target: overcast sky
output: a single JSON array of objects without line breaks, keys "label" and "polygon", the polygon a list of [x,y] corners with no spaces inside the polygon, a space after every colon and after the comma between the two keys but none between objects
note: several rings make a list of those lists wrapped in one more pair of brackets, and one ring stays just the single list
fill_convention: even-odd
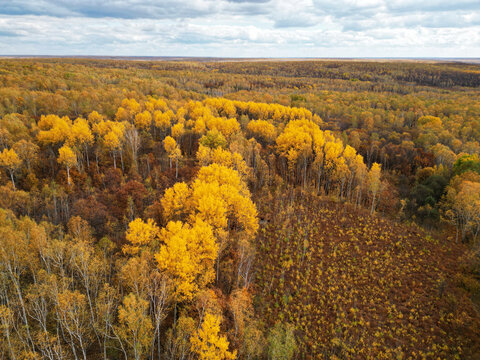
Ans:
[{"label": "overcast sky", "polygon": [[0,55],[117,55],[140,56],[205,56],[228,57],[480,57],[480,0],[221,0],[0,0]]}]

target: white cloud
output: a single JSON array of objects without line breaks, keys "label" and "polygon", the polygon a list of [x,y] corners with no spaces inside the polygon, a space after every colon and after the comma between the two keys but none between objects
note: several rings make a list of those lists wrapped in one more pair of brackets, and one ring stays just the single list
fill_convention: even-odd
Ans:
[{"label": "white cloud", "polygon": [[0,51],[4,54],[29,54],[60,55],[65,54],[108,55],[256,57],[341,57],[372,57],[480,57],[480,2],[476,0],[441,1],[437,0],[339,0],[335,1],[325,0],[264,0],[260,1],[238,0],[124,0],[0,0]]}]

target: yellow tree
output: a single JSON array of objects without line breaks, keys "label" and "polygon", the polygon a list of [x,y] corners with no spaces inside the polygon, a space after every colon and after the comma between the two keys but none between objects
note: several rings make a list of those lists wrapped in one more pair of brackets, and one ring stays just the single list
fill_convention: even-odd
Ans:
[{"label": "yellow tree", "polygon": [[274,125],[269,122],[265,120],[253,120],[248,123],[247,128],[253,135],[261,138],[266,142],[273,142],[276,138],[276,129]]},{"label": "yellow tree", "polygon": [[171,132],[173,138],[179,139],[185,132],[184,124],[182,123],[178,123],[173,126],[172,125]]},{"label": "yellow tree", "polygon": [[[240,176],[238,172],[233,169],[214,163],[199,170],[197,177],[192,187],[193,191],[192,202],[193,200],[193,207],[197,209],[201,216],[202,212],[200,206],[202,197],[207,196],[215,196],[220,202],[220,199],[224,201],[227,207],[227,215],[230,220],[230,224],[238,229],[243,229],[249,236],[253,237],[258,228],[257,210],[250,198],[250,193],[245,183]],[[198,195],[195,194],[197,188],[203,186],[203,183],[212,184],[211,193],[198,191]],[[204,215],[205,221],[211,221],[208,216]],[[212,190],[217,187],[216,191]]]},{"label": "yellow tree", "polygon": [[231,135],[240,131],[240,125],[236,119],[234,118],[227,119],[225,118],[209,116],[205,120],[206,125],[209,131],[215,129],[219,131],[226,139],[230,139]]},{"label": "yellow tree", "polygon": [[246,177],[251,174],[251,169],[247,166],[241,154],[237,152],[231,152],[222,148],[220,146],[214,149],[204,146],[200,143],[196,156],[197,159],[202,166],[206,166],[210,164],[215,163],[234,169],[239,172],[242,177]]},{"label": "yellow tree", "polygon": [[149,305],[148,301],[138,297],[135,294],[131,293],[123,298],[123,302],[118,311],[119,326],[117,328],[117,332],[121,340],[126,342],[131,350],[135,360],[139,360],[144,358],[150,348],[153,338],[153,327],[152,322],[148,314]]},{"label": "yellow tree", "polygon": [[168,108],[167,104],[163,98],[156,99],[152,97],[150,95],[147,102],[145,102],[145,106],[147,109],[148,110],[152,112],[155,110],[167,111],[169,109]]},{"label": "yellow tree", "polygon": [[290,170],[293,171],[298,162],[303,163],[303,180],[304,186],[306,182],[307,168],[309,159],[314,155],[314,150],[321,147],[317,143],[319,139],[323,139],[321,131],[318,126],[310,120],[303,119],[301,120],[294,120],[289,122],[282,133],[278,137],[276,141],[277,145],[277,149],[280,154],[287,159]]},{"label": "yellow tree", "polygon": [[122,100],[121,107],[119,107],[115,116],[116,120],[119,121],[129,121],[131,120],[133,116],[140,112],[141,107],[139,103],[134,99],[130,99],[126,98]]},{"label": "yellow tree", "polygon": [[447,188],[446,203],[448,210],[446,214],[453,222],[456,226],[457,232],[457,239],[460,232],[462,242],[470,231],[475,241],[480,231],[480,175],[472,172],[468,172],[454,177]]},{"label": "yellow tree", "polygon": [[148,111],[144,111],[144,112],[136,114],[134,121],[137,128],[146,130],[151,126],[152,120],[152,116],[150,112]]},{"label": "yellow tree", "polygon": [[88,120],[90,123],[91,124],[95,124],[100,122],[104,120],[103,116],[96,111],[92,111],[88,116]]},{"label": "yellow tree", "polygon": [[[343,167],[345,162],[341,155],[343,151],[343,143],[338,139],[332,138],[330,141],[327,136],[324,148],[324,169],[326,181],[326,191],[329,192],[331,184],[334,179],[335,171],[338,167]],[[342,172],[342,170],[339,171]]]},{"label": "yellow tree", "polygon": [[89,318],[87,306],[86,296],[77,290],[74,291],[66,290],[56,295],[55,303],[56,307],[55,312],[63,333],[64,332],[69,335],[66,339],[70,344],[76,359],[77,358],[76,349],[78,349],[82,352],[83,358],[85,360],[87,359],[87,349],[93,338],[91,332],[92,328],[89,322]]},{"label": "yellow tree", "polygon": [[170,110],[162,113],[162,111],[158,110],[154,112],[154,116],[153,119],[156,127],[160,128],[162,131],[166,131],[171,125],[171,121],[174,116],[174,113]]},{"label": "yellow tree", "polygon": [[368,183],[369,189],[372,195],[371,214],[374,212],[376,204],[376,198],[378,193],[380,189],[381,183],[380,179],[381,173],[381,165],[377,163],[373,163],[372,167],[368,173]]},{"label": "yellow tree", "polygon": [[199,141],[199,143],[203,146],[213,149],[220,147],[226,148],[227,144],[227,140],[225,138],[217,129],[213,129],[213,130],[208,131],[206,135],[202,136],[202,137]]},{"label": "yellow tree", "polygon": [[214,277],[214,263],[217,256],[218,247],[215,241],[212,229],[209,225],[200,219],[196,219],[193,225],[185,224],[179,221],[175,222],[169,222],[166,227],[160,231],[160,240],[162,243],[160,250],[155,256],[159,269],[166,272],[172,279],[174,286],[175,297],[177,301],[191,300],[199,290],[213,281]]},{"label": "yellow tree", "polygon": [[116,168],[116,161],[117,153],[121,154],[119,155],[122,162],[122,168],[123,170],[123,165],[122,146],[125,140],[125,131],[126,123],[120,122],[107,121],[103,121],[94,125],[94,131],[97,133],[99,141],[107,151],[111,153],[113,160],[114,164],[114,168]]},{"label": "yellow tree", "polygon": [[200,360],[224,360],[222,359],[232,360],[236,358],[236,351],[232,352],[228,351],[229,342],[225,336],[220,335],[220,319],[218,316],[207,313],[204,318],[201,328],[196,331],[190,340],[193,352],[198,355]]},{"label": "yellow tree", "polygon": [[38,142],[48,145],[54,145],[65,141],[70,136],[72,123],[68,117],[63,117],[61,118],[55,115],[51,115],[43,116],[43,114],[38,123],[40,130],[37,136]]},{"label": "yellow tree", "polygon": [[[346,177],[347,184],[346,195],[348,199],[350,198],[351,190],[354,178],[355,173],[356,159],[357,155],[356,150],[352,147],[348,145],[347,145],[344,150],[343,152],[343,156],[345,160],[345,163],[348,169],[346,173],[347,179]],[[342,189],[343,187],[343,179],[342,181]]]},{"label": "yellow tree", "polygon": [[[214,232],[219,248],[219,254],[226,248],[228,244],[234,241],[236,237],[227,235],[240,234],[247,240],[253,239],[258,228],[257,210],[250,197],[250,193],[245,183],[237,171],[219,164],[214,163],[201,168],[193,184],[189,187],[185,184],[176,185],[166,191],[162,203],[164,214],[167,219],[182,217],[191,223],[199,219],[211,226]],[[217,280],[219,267],[220,256],[216,256]]]},{"label": "yellow tree", "polygon": [[31,165],[37,158],[37,154],[40,148],[35,144],[33,142],[22,139],[14,144],[13,147],[14,150],[20,158],[26,165],[27,170],[31,170]]},{"label": "yellow tree", "polygon": [[77,163],[77,158],[75,154],[69,146],[65,145],[59,149],[59,156],[57,160],[62,165],[66,166],[68,183],[70,186],[70,169],[71,167],[76,165]]},{"label": "yellow tree", "polygon": [[89,126],[88,121],[82,118],[79,118],[74,121],[70,133],[67,139],[67,145],[75,147],[79,150],[83,150],[87,161],[87,165],[89,165],[88,148],[93,142],[93,135]]},{"label": "yellow tree", "polygon": [[216,233],[227,230],[235,229],[244,231],[252,239],[258,228],[257,210],[250,197],[251,195],[244,181],[236,170],[216,163],[200,168],[194,183],[189,187],[184,183],[177,184],[172,188],[166,190],[162,203],[166,218],[170,219],[181,214],[186,215],[190,220],[200,218],[212,226]]},{"label": "yellow tree", "polygon": [[191,194],[191,190],[187,184],[183,182],[176,182],[173,187],[167,189],[161,201],[162,206],[164,211],[164,215],[166,219],[179,219],[181,215],[190,210],[191,207],[190,202]]},{"label": "yellow tree", "polygon": [[176,168],[176,178],[178,178],[178,164],[179,160],[181,157],[181,152],[180,148],[174,138],[167,136],[163,141],[164,148],[167,153],[169,157],[170,163],[170,169],[172,166],[172,159],[175,160]]},{"label": "yellow tree", "polygon": [[4,167],[9,173],[10,175],[13,187],[15,190],[14,174],[19,167],[21,166],[22,162],[22,161],[17,154],[13,149],[4,149],[0,154],[0,166]]},{"label": "yellow tree", "polygon": [[130,243],[123,246],[122,250],[124,254],[136,255],[139,251],[141,247],[149,245],[156,239],[159,234],[160,230],[152,219],[148,219],[146,223],[142,219],[138,218],[129,223],[128,229],[126,235],[126,240]]}]

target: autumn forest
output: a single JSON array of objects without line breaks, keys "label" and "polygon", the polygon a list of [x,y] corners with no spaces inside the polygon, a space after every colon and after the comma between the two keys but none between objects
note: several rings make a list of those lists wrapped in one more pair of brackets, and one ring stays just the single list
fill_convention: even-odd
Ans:
[{"label": "autumn forest", "polygon": [[480,65],[456,62],[314,60],[310,61],[148,61],[107,60],[82,58],[0,59],[0,359],[33,359],[199,359],[203,360],[238,359],[479,359],[480,347]]}]

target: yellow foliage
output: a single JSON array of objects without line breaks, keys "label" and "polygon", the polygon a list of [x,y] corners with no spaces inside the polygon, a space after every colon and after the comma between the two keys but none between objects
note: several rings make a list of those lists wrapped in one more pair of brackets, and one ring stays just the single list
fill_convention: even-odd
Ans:
[{"label": "yellow foliage", "polygon": [[129,223],[128,229],[126,235],[126,239],[131,244],[125,245],[122,249],[123,253],[126,254],[136,255],[139,251],[140,247],[148,245],[152,243],[159,234],[159,229],[155,223],[152,219],[148,219],[146,224],[142,219],[138,218]]},{"label": "yellow foliage", "polygon": [[274,141],[276,138],[276,129],[274,125],[269,122],[265,120],[253,120],[248,123],[247,128],[251,133],[260,137],[269,142]]},{"label": "yellow foliage", "polygon": [[179,221],[175,222],[169,222],[165,228],[160,231],[160,239],[163,243],[160,249],[159,253],[155,254],[155,258],[161,271],[165,271],[172,279],[177,300],[191,300],[201,288],[212,282],[215,274],[214,269],[214,263],[217,256],[218,248],[215,241],[211,227],[200,219],[196,219],[192,226],[183,223]]},{"label": "yellow foliage", "polygon": [[[250,193],[237,171],[215,163],[201,168],[193,185],[193,194],[192,196],[193,206],[198,212],[200,216],[210,223],[216,228],[226,228],[218,225],[225,224],[226,220],[222,217],[214,219],[209,216],[214,209],[219,216],[223,211],[224,206],[226,209],[226,215],[235,220],[246,232],[249,236],[254,236],[258,228],[257,210],[250,198]],[[216,208],[212,207],[214,203],[217,203]]]},{"label": "yellow foliage", "polygon": [[138,359],[143,358],[143,354],[147,352],[150,347],[153,337],[153,327],[152,322],[148,314],[149,305],[148,301],[138,297],[133,293],[131,293],[124,297],[122,304],[119,307],[118,313],[119,325],[117,329],[118,334],[132,349],[133,357]]},{"label": "yellow foliage", "polygon": [[104,117],[96,111],[92,111],[88,116],[88,120],[91,124],[95,124],[100,122],[104,120]]},{"label": "yellow foliage", "polygon": [[163,141],[164,148],[167,153],[170,154],[177,148],[177,144],[174,138],[167,136]]},{"label": "yellow foliage", "polygon": [[70,119],[66,117],[61,118],[55,115],[49,115],[47,116],[42,116],[39,122],[39,128],[43,129],[38,133],[37,138],[41,143],[48,144],[53,144],[62,142],[66,140],[70,135],[71,128],[72,124]]},{"label": "yellow foliage", "polygon": [[83,146],[92,144],[94,139],[88,123],[86,119],[82,118],[77,118],[74,122],[67,139],[67,144],[71,146]]},{"label": "yellow foliage", "polygon": [[178,123],[171,127],[171,133],[173,137],[178,139],[178,138],[182,136],[185,132],[184,124],[182,123]]},{"label": "yellow foliage", "polygon": [[213,117],[209,117],[204,120],[209,131],[215,129],[219,131],[225,138],[229,139],[231,135],[239,131],[240,131],[240,125],[235,118],[226,119],[226,118]]},{"label": "yellow foliage", "polygon": [[197,159],[202,166],[208,165],[212,163],[216,163],[220,165],[234,169],[239,172],[241,176],[246,176],[250,174],[251,170],[246,164],[240,153],[234,152],[233,153],[220,147],[218,147],[212,150],[211,148],[204,146],[200,144],[196,155]]},{"label": "yellow foliage", "polygon": [[186,183],[182,182],[178,182],[172,187],[167,189],[161,201],[162,206],[164,211],[164,215],[167,220],[172,219],[180,215],[185,210],[190,208],[189,204],[191,195],[191,191]]},{"label": "yellow foliage", "polygon": [[166,112],[163,113],[159,110],[158,110],[154,112],[154,120],[155,126],[163,130],[164,131],[170,127],[171,125],[171,119],[174,113],[170,110]]},{"label": "yellow foliage", "polygon": [[4,167],[8,170],[10,171],[14,171],[19,168],[22,162],[22,161],[17,154],[13,149],[4,149],[0,154],[0,166]]},{"label": "yellow foliage", "polygon": [[279,153],[287,158],[291,164],[295,163],[299,157],[305,158],[313,154],[313,148],[320,148],[323,140],[323,134],[317,125],[311,121],[303,119],[304,120],[295,120],[289,122],[282,133],[278,137],[276,141]]},{"label": "yellow foliage", "polygon": [[151,126],[152,120],[152,116],[150,112],[149,111],[146,111],[136,114],[134,122],[135,122],[135,126],[140,129],[147,129]]},{"label": "yellow foliage", "polygon": [[59,163],[64,165],[68,168],[72,168],[71,167],[76,165],[77,163],[77,157],[73,150],[69,147],[69,146],[65,145],[59,149],[59,156],[57,160]]},{"label": "yellow foliage", "polygon": [[191,216],[197,216],[211,225],[215,229],[222,229],[226,228],[228,224],[227,213],[227,204],[223,198],[218,183],[208,183],[200,180],[196,180],[193,185],[192,199],[194,208],[196,211],[195,215]]},{"label": "yellow foliage", "polygon": [[230,352],[228,350],[229,343],[227,340],[226,336],[219,335],[220,331],[220,317],[207,313],[204,318],[201,328],[195,332],[195,333],[191,338],[192,351],[197,354],[200,360],[217,360],[230,359],[232,360],[236,358],[236,351]]}]

